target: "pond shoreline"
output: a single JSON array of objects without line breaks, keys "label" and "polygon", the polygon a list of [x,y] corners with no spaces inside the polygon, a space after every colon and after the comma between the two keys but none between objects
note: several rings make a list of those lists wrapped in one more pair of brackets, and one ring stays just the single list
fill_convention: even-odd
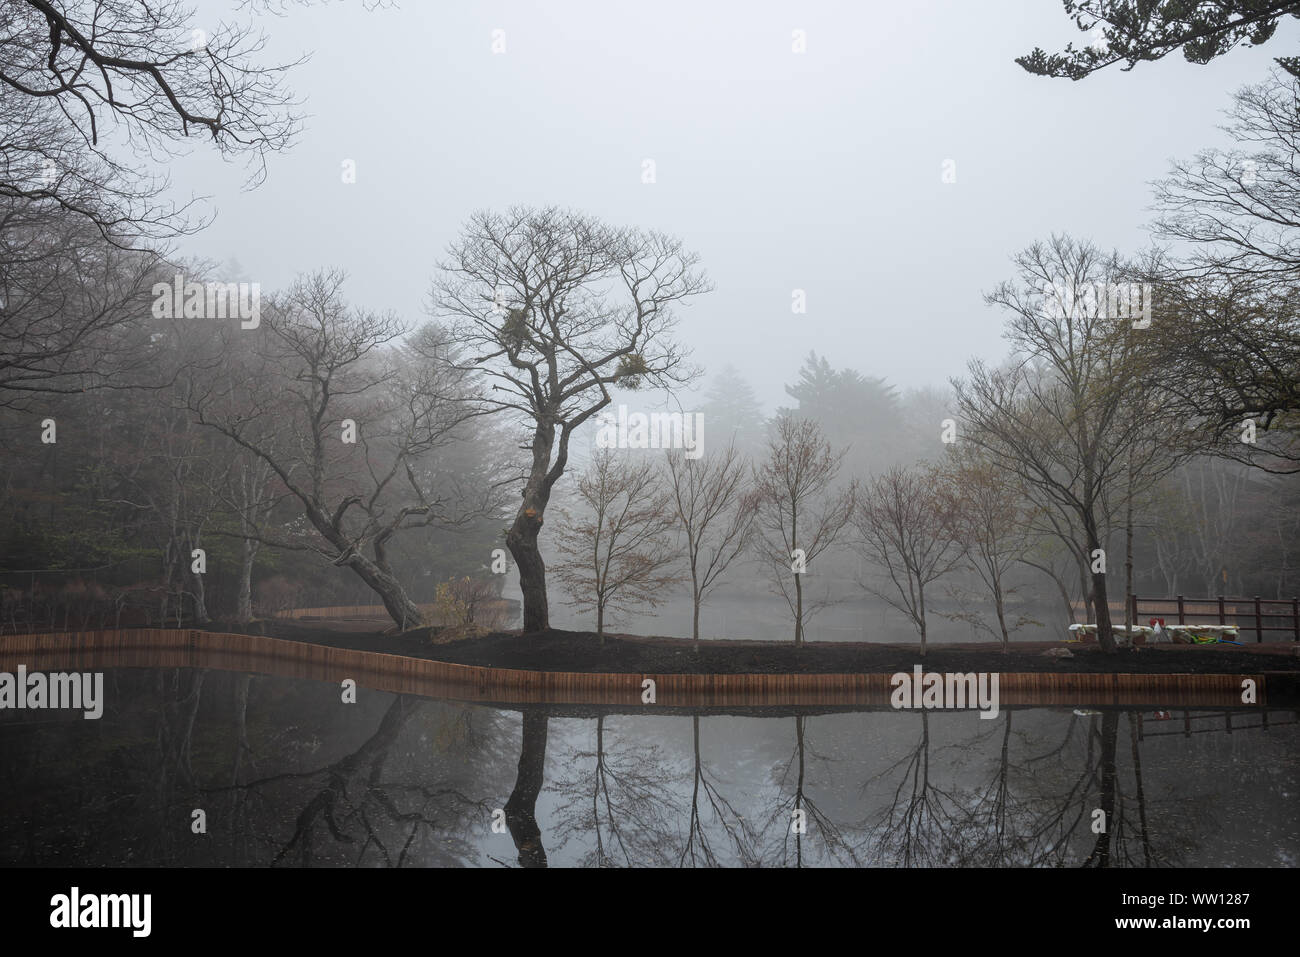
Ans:
[{"label": "pond shoreline", "polygon": [[[505,634],[435,646],[425,642],[418,656],[403,653],[396,645],[419,643],[419,637],[290,628],[278,636],[185,629],[134,629],[0,636],[0,671],[16,666],[78,671],[130,667],[220,668],[331,682],[351,679],[372,689],[450,699],[528,705],[563,705],[680,707],[793,706],[895,706],[893,675],[902,672],[993,673],[1000,684],[1000,706],[1175,707],[1294,707],[1300,703],[1300,671],[1290,669],[1295,657],[1274,652],[1214,652],[1192,658],[1190,652],[1141,652],[1115,660],[1113,669],[1096,670],[1112,660],[1100,655],[1061,659],[1038,655],[1032,671],[1021,670],[1033,655],[935,648],[922,664],[911,647],[879,646],[844,649],[782,646],[773,652],[806,656],[809,666],[828,667],[841,663],[825,652],[880,654],[874,671],[753,672],[709,673],[647,669],[621,672],[535,670],[445,660],[526,642],[538,653],[547,651],[548,639],[587,648],[584,634],[532,635]],[[673,639],[616,638],[605,641],[604,651],[621,646],[619,653],[678,657],[691,643]],[[1253,671],[1137,672],[1123,670],[1149,658],[1219,668],[1255,664]],[[743,666],[761,643],[736,642],[723,650]],[[1063,671],[1072,661],[1094,670]]]},{"label": "pond shoreline", "polygon": [[[1160,675],[1300,673],[1300,658],[1293,642],[1252,645],[1163,645],[1106,655],[1094,644],[1058,642],[1014,642],[1005,655],[996,644],[931,644],[924,658],[916,644],[811,642],[800,648],[784,642],[702,639],[697,654],[690,639],[607,634],[603,643],[593,632],[550,630],[542,633],[496,632],[473,638],[439,642],[429,628],[396,634],[339,629],[323,622],[264,621],[267,637],[472,666],[528,671],[597,674],[804,674],[892,674],[922,664],[927,671],[1077,674],[1118,673]],[[1044,654],[1054,648],[1067,649],[1070,658]]]}]

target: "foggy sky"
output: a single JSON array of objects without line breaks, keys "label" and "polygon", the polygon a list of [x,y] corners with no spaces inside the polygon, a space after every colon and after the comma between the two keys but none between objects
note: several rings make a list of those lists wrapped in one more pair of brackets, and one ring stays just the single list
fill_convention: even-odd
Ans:
[{"label": "foggy sky", "polygon": [[[878,3],[493,2],[461,5],[405,0],[399,8],[368,11],[350,0],[260,16],[272,61],[314,53],[288,81],[309,115],[294,148],[271,159],[266,183],[242,192],[246,169],[222,162],[203,144],[169,167],[178,194],[209,196],[216,223],[180,245],[180,254],[238,264],[267,293],[300,273],[332,264],[349,269],[348,298],[369,308],[395,310],[413,325],[422,322],[434,266],[473,210],[518,204],[571,206],[614,223],[663,229],[699,252],[717,290],[683,309],[680,335],[710,372],[731,361],[750,380],[771,413],[809,350],[903,387],[943,384],[973,356],[1002,356],[1001,317],[980,295],[1011,274],[1009,256],[1033,240],[1061,230],[1131,253],[1148,243],[1152,180],[1164,174],[1170,160],[1225,141],[1219,129],[1233,89],[1263,79],[1275,56],[1294,52],[1300,28],[1291,20],[1261,49],[1238,49],[1204,67],[1187,64],[1179,52],[1126,73],[1114,66],[1078,83],[1031,76],[1012,61],[1038,44],[1052,51],[1088,38],[1073,28],[1056,0]],[[806,289],[808,314],[791,314],[791,291]],[[807,31],[807,53],[791,53],[794,29]],[[657,183],[640,182],[645,158],[656,163]],[[341,182],[343,160],[356,161],[356,183]],[[957,183],[940,181],[945,159],[955,160]],[[491,52],[495,29],[504,30],[506,53]],[[217,22],[229,7],[201,6]]]}]

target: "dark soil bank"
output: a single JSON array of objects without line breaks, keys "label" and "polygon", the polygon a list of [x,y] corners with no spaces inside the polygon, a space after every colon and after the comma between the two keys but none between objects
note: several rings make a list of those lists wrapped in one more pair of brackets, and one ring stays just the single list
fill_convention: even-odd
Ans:
[{"label": "dark soil bank", "polygon": [[[608,635],[602,645],[594,633],[554,630],[535,634],[501,633],[446,643],[431,642],[427,629],[398,635],[369,632],[342,632],[310,623],[267,622],[266,634],[286,639],[472,665],[542,671],[656,674],[685,673],[894,673],[921,664],[929,671],[1182,674],[1300,671],[1300,662],[1291,643],[1240,647],[1228,645],[1157,647],[1105,656],[1095,645],[1044,643],[1012,643],[1010,654],[1002,654],[996,645],[932,645],[923,660],[916,645],[860,643],[811,643],[800,649],[786,643],[714,640],[704,641],[696,654],[689,640]],[[1072,657],[1054,657],[1042,653],[1052,647],[1068,647]]]}]

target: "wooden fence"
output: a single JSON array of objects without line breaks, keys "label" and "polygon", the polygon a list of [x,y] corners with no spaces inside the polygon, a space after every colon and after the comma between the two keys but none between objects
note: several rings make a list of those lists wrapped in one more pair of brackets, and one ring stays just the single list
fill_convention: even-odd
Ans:
[{"label": "wooden fence", "polygon": [[[1242,723],[1240,714],[1235,717],[1231,710],[1220,712],[1202,713],[1182,712],[1181,719],[1175,719],[1171,712],[1159,713],[1155,720],[1148,720],[1144,712],[1137,715],[1137,729],[1139,742],[1151,737],[1172,736],[1190,737],[1195,734],[1233,733],[1257,729],[1266,731],[1274,727],[1300,724],[1296,717],[1300,712],[1292,712],[1294,718],[1289,721],[1270,718],[1269,710],[1259,710],[1259,723]],[[1170,730],[1147,731],[1147,724],[1157,728],[1162,726],[1169,722]],[[1199,722],[1201,727],[1194,727],[1193,722]]]},{"label": "wooden fence", "polygon": [[1141,624],[1153,617],[1164,618],[1167,624],[1206,624],[1235,625],[1242,631],[1254,632],[1256,643],[1262,642],[1264,632],[1281,632],[1300,643],[1300,598],[1285,599],[1235,598],[1220,596],[1213,598],[1187,598],[1181,595],[1170,598],[1142,597],[1133,594],[1131,598],[1134,623]]},{"label": "wooden fence", "polygon": [[[335,682],[348,678],[375,690],[485,703],[623,706],[627,708],[743,706],[890,706],[890,674],[621,674],[546,672],[480,667],[255,636],[186,630],[136,629],[0,637],[0,669],[21,664],[54,670],[78,670],[120,667],[190,667],[255,672],[294,678]],[[1270,675],[1180,675],[999,673],[999,706],[1153,706],[1240,707],[1243,680],[1254,679],[1258,705],[1267,704]],[[643,680],[655,681],[656,704],[642,705]],[[1294,683],[1294,672],[1280,678]]]},{"label": "wooden fence", "polygon": [[[388,611],[383,605],[347,605],[285,609],[274,613],[272,617],[279,619],[351,619],[391,621]],[[480,603],[483,611],[500,613],[508,618],[518,617],[520,610],[520,602],[515,599],[492,599]],[[423,614],[431,620],[437,615],[437,606],[432,603],[424,603],[417,606]]]}]

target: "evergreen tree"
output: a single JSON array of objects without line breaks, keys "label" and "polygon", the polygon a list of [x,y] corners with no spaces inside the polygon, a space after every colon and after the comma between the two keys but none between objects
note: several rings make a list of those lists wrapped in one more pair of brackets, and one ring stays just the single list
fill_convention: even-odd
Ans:
[{"label": "evergreen tree", "polygon": [[882,378],[865,376],[853,369],[834,370],[826,358],[810,352],[795,384],[786,387],[786,393],[799,402],[797,408],[779,410],[791,415],[816,421],[831,444],[838,448],[849,448],[847,463],[854,475],[895,462],[902,456],[900,403],[897,391]]},{"label": "evergreen tree", "polygon": [[742,455],[753,457],[762,450],[765,439],[765,418],[762,407],[752,387],[729,363],[711,379],[701,411],[704,417],[706,447],[723,448],[731,441]]}]

